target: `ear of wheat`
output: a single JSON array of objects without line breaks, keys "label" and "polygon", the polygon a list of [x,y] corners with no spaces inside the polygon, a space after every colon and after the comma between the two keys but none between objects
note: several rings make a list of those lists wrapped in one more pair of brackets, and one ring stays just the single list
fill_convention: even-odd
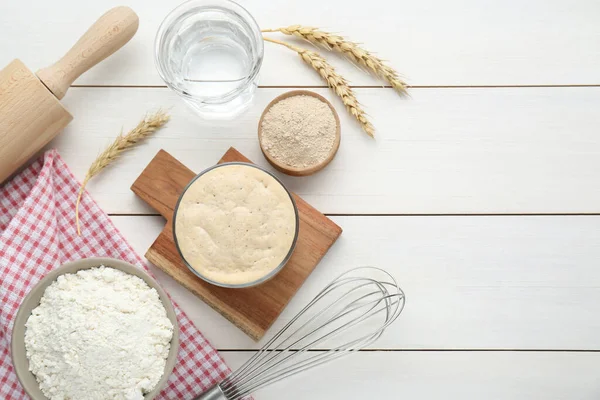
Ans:
[{"label": "ear of wheat", "polygon": [[329,64],[324,58],[317,53],[277,40],[265,37],[264,40],[285,46],[294,51],[324,79],[332,90],[339,96],[348,111],[360,124],[362,128],[369,136],[374,137],[375,130],[373,126],[369,121],[365,113],[357,99],[352,89],[346,80],[335,71],[334,67]]},{"label": "ear of wheat", "polygon": [[146,117],[133,129],[126,134],[120,133],[117,137],[94,161],[89,168],[80,188],[75,208],[77,232],[80,235],[79,207],[85,187],[89,180],[98,174],[111,163],[121,156],[123,152],[133,147],[139,142],[158,130],[171,118],[164,111],[160,110],[155,113]]},{"label": "ear of wheat", "polygon": [[265,32],[279,32],[284,34],[298,37],[316,45],[343,54],[356,64],[362,67],[373,74],[382,78],[386,81],[401,95],[406,95],[406,83],[402,81],[397,71],[385,63],[384,61],[362,47],[357,43],[350,41],[343,37],[329,32],[323,31],[315,27],[296,25],[286,27],[262,30]]}]

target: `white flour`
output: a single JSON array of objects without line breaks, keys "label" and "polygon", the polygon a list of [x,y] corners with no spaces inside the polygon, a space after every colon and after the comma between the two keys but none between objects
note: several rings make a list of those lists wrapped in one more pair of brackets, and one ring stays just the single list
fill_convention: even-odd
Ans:
[{"label": "white flour", "polygon": [[143,395],[154,388],[163,374],[173,332],[173,325],[167,317],[165,309],[156,290],[150,287],[140,278],[112,268],[102,266],[61,276],[47,288],[38,307],[34,309],[26,324],[25,343],[31,371],[35,374],[43,393],[51,400],[143,399]]}]

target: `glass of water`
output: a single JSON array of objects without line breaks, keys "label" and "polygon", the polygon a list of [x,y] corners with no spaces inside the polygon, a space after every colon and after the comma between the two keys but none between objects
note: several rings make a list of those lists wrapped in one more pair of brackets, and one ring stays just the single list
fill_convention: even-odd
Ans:
[{"label": "glass of water", "polygon": [[158,31],[155,43],[155,61],[159,74],[169,87],[179,94],[198,114],[205,118],[216,119],[220,118],[229,119],[244,111],[250,104],[258,83],[258,76],[264,53],[264,45],[259,26],[246,9],[231,0],[192,0],[184,3],[175,9],[165,18]]}]

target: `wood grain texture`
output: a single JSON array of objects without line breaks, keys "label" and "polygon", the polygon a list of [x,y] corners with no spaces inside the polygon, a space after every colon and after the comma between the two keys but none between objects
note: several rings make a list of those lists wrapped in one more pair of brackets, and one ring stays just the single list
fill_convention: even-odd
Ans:
[{"label": "wood grain texture", "polygon": [[[333,278],[353,267],[368,265],[384,268],[394,276],[406,293],[407,301],[403,314],[374,345],[372,349],[450,350],[463,349],[600,350],[600,322],[596,316],[600,299],[600,269],[596,266],[600,255],[600,216],[427,216],[334,216],[332,220],[344,228],[344,233],[313,272],[265,336],[269,338],[282,327],[316,295]],[[220,349],[244,349],[260,347],[264,342],[255,343],[164,273],[154,267],[158,280],[210,341]],[[139,254],[143,254],[165,226],[162,217],[111,217]]]},{"label": "wood grain texture", "polygon": [[191,181],[196,174],[164,150],[160,150],[132,185],[131,189],[134,193],[162,215],[169,222],[171,221],[177,201],[186,185]]},{"label": "wood grain texture", "polygon": [[[275,277],[264,283],[255,287],[242,289],[229,289],[212,285],[200,279],[185,266],[178,252],[173,239],[172,224],[173,209],[180,194],[195,174],[184,166],[165,151],[160,151],[131,187],[132,191],[158,210],[167,220],[167,224],[146,253],[147,259],[156,265],[197,296],[203,300],[253,339],[260,340],[263,336],[341,233],[341,228],[296,195],[293,195],[299,212],[300,221],[299,232],[295,251],[286,265]],[[231,148],[225,154],[218,163],[238,161],[251,162],[235,149]]]},{"label": "wood grain texture", "polygon": [[126,44],[134,35],[138,28],[139,21],[135,12],[128,7],[114,7],[105,13],[92,25],[60,60],[48,67],[38,70],[36,74],[44,84],[58,99],[62,99],[72,83],[80,76],[101,61],[112,54]]},{"label": "wood grain texture", "polygon": [[31,157],[39,151],[65,127],[72,119],[71,115],[54,96],[19,59],[13,61],[0,72],[0,184],[21,166]]},{"label": "wood grain texture", "polygon": [[413,89],[411,100],[402,100],[390,89],[356,89],[378,131],[375,141],[365,135],[343,109],[341,103],[326,89],[315,90],[331,101],[338,110],[343,136],[339,151],[329,166],[314,176],[299,178],[282,175],[273,169],[263,157],[256,139],[258,121],[265,105],[287,89],[259,89],[254,102],[248,112],[233,121],[204,121],[193,114],[181,100],[168,89],[73,88],[65,103],[77,117],[51,146],[56,147],[79,179],[83,178],[91,160],[121,131],[136,125],[141,115],[161,107],[170,109],[172,119],[166,127],[89,183],[88,189],[105,211],[112,213],[145,213],[154,212],[127,189],[160,148],[164,148],[194,171],[200,171],[208,167],[232,145],[261,166],[273,172],[292,190],[323,213],[345,214],[600,213],[600,136],[597,131],[600,124],[600,88]]},{"label": "wood grain texture", "polygon": [[[458,400],[529,400],[533,399],[556,400],[574,399],[581,400],[596,400],[600,391],[597,379],[596,367],[600,360],[599,353],[480,352],[431,352],[361,352],[333,362],[317,369],[303,373],[258,391],[253,397],[257,400],[306,400],[371,399]],[[253,353],[223,352],[223,356],[228,364],[234,368],[239,367]]]},{"label": "wood grain texture", "polygon": [[[544,0],[483,2],[478,0],[375,1],[366,6],[363,0],[314,0],[278,2],[276,7],[268,7],[263,0],[240,0],[241,4],[255,17],[262,29],[297,24],[312,25],[347,35],[350,39],[363,43],[366,48],[387,60],[413,85],[517,85],[600,84],[600,25],[596,22],[600,11],[600,2],[593,0]],[[0,1],[0,25],[7,34],[0,37],[0,66],[20,56],[32,68],[50,64],[72,44],[73,38],[87,29],[88,24],[112,6],[125,4],[138,12],[142,24],[131,44],[114,56],[77,80],[75,84],[110,85],[164,85],[153,64],[154,40],[159,24],[178,3],[159,0],[109,0],[89,2],[75,2],[71,0],[54,0],[51,6],[46,0],[29,0],[26,14],[20,1]],[[324,86],[320,78],[291,51],[281,46],[266,44],[260,84],[270,86]],[[342,57],[327,57],[353,85],[382,85],[381,81],[371,78],[342,59]],[[311,48],[310,44],[298,41],[300,45]],[[284,36],[272,36],[287,40]]]},{"label": "wood grain texture", "polygon": [[[598,318],[600,238],[600,217],[595,216],[336,216],[331,218],[345,229],[343,235],[272,326],[273,333],[294,314],[332,277],[356,265],[372,264],[386,268],[399,278],[409,297],[405,313],[377,344],[380,349],[407,349],[411,351],[368,351],[257,393],[256,400],[310,400],[367,398],[528,400],[598,399],[600,392],[596,369],[600,347]],[[410,89],[411,99],[405,102],[341,58],[326,56],[353,85],[373,85],[356,91],[378,130],[377,142],[367,140],[342,111],[341,104],[324,89],[317,89],[339,109],[344,139],[336,159],[325,170],[310,178],[282,177],[286,185],[324,213],[472,214],[478,213],[599,213],[600,197],[599,88],[472,88]],[[240,0],[264,29],[302,23],[345,34],[389,61],[414,86],[570,85],[600,85],[600,1],[510,0],[500,2],[423,0],[414,2],[341,0],[267,3],[259,0]],[[77,119],[53,142],[79,179],[84,176],[90,162],[121,130],[135,125],[141,115],[156,107],[171,107],[173,118],[168,128],[104,171],[88,188],[105,211],[128,214],[155,212],[127,189],[161,147],[167,150],[195,172],[206,168],[232,145],[268,169],[256,141],[256,124],[264,106],[284,89],[259,89],[252,109],[235,121],[217,123],[196,118],[166,89],[72,88],[65,101]],[[95,18],[112,6],[127,4],[138,12],[143,23],[132,43],[75,81],[77,85],[164,85],[153,66],[153,39],[163,17],[178,4],[156,0],[108,0],[89,2],[31,0],[0,2],[0,25],[7,34],[0,36],[0,67],[20,56],[32,69],[52,63]],[[221,349],[253,349],[258,345],[166,274],[151,265],[159,281],[212,343]],[[324,86],[320,78],[285,47],[266,44],[260,84],[266,86]],[[140,255],[150,246],[165,226],[162,217],[121,216],[112,218]],[[229,366],[238,367],[252,352],[223,352]],[[522,351],[447,351],[455,349],[526,349]]]}]

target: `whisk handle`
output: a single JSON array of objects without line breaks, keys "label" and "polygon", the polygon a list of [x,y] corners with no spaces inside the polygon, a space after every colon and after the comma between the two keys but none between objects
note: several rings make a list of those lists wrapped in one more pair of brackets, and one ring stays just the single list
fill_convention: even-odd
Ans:
[{"label": "whisk handle", "polygon": [[216,384],[205,392],[194,399],[195,400],[228,400],[228,399],[223,392],[218,384]]}]

